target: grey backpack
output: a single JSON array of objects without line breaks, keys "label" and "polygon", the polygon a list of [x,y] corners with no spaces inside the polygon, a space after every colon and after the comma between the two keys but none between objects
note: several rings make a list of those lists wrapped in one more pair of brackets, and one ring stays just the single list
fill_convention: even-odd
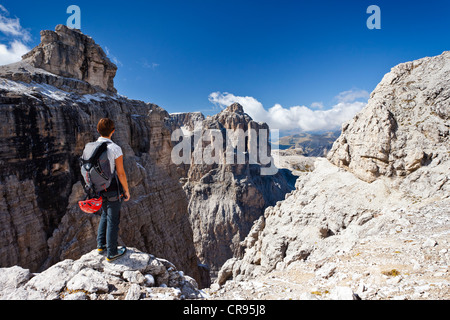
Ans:
[{"label": "grey backpack", "polygon": [[86,145],[82,156],[80,159],[81,173],[84,179],[85,184],[83,186],[88,198],[92,198],[99,195],[102,191],[106,191],[115,177],[115,172],[111,172],[110,163],[107,154],[107,147],[110,142],[93,142]]}]

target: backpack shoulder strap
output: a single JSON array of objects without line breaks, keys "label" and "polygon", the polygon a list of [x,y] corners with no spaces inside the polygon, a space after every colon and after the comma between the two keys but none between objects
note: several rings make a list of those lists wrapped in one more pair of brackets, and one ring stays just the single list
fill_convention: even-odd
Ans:
[{"label": "backpack shoulder strap", "polygon": [[110,142],[104,142],[99,146],[98,146],[91,157],[88,161],[88,162],[92,163],[96,163],[100,157],[107,149],[108,144],[110,144]]}]

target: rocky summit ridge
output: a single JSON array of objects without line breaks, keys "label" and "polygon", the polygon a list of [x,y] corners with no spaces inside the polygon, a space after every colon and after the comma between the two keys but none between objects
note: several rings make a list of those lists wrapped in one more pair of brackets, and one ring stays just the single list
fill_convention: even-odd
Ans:
[{"label": "rocky summit ridge", "polygon": [[[351,120],[343,125],[342,134],[334,144],[326,159],[320,157],[315,161],[313,172],[300,172],[294,190],[274,206],[267,208],[264,214],[253,225],[242,245],[245,249],[244,257],[228,259],[219,272],[215,289],[219,296],[233,296],[227,287],[237,289],[240,281],[266,280],[272,275],[278,278],[285,274],[284,282],[296,270],[298,284],[309,284],[304,297],[309,298],[324,278],[332,280],[320,293],[329,298],[332,287],[355,272],[355,281],[348,279],[347,284],[350,292],[360,289],[361,297],[372,299],[387,299],[395,295],[383,293],[377,294],[385,272],[401,269],[402,276],[390,281],[394,285],[399,281],[406,283],[413,278],[407,289],[414,291],[414,284],[424,283],[428,270],[441,270],[435,273],[438,278],[430,281],[440,288],[433,293],[433,297],[446,299],[450,297],[449,251],[450,233],[450,122],[450,51],[440,55],[398,65],[387,74],[373,92],[367,106]],[[394,296],[407,299],[426,297],[415,293],[402,294],[401,290]],[[306,274],[319,270],[323,276],[313,277],[309,282],[297,274]],[[355,267],[365,269],[359,277]],[[433,288],[427,286],[428,297]],[[409,264],[415,265],[415,271],[409,268]],[[359,257],[363,257],[362,266]]]},{"label": "rocky summit ridge", "polygon": [[41,43],[22,57],[22,61],[4,66],[0,66],[0,70],[3,78],[28,83],[34,82],[48,84],[65,91],[83,94],[91,94],[99,92],[113,94],[117,92],[114,86],[114,78],[118,67],[111,62],[101,47],[90,37],[75,29],[71,29],[63,25],[57,25],[55,31],[49,30],[41,30]]},{"label": "rocky summit ridge", "polygon": [[353,119],[343,125],[341,135],[328,154],[328,159],[334,164],[350,171],[363,181],[374,182],[379,176],[398,177],[407,177],[411,175],[415,181],[419,178],[417,170],[421,168],[428,168],[427,172],[441,169],[441,174],[435,174],[444,180],[431,182],[427,188],[431,192],[435,192],[442,188],[449,192],[446,174],[449,169],[448,164],[450,156],[447,149],[450,144],[449,125],[450,114],[449,110],[450,88],[449,84],[450,74],[450,52],[448,51],[438,56],[422,58],[418,60],[397,65],[385,76],[372,93],[367,106]]}]

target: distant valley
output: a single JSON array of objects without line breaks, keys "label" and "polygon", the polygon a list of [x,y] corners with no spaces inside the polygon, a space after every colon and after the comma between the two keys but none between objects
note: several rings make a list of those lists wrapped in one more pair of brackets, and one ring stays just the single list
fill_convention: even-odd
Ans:
[{"label": "distant valley", "polygon": [[281,137],[278,142],[280,150],[285,150],[290,148],[301,149],[304,156],[311,157],[324,157],[328,152],[331,148],[333,144],[340,135],[342,131],[338,130],[337,131],[321,132],[305,132],[293,134]]}]

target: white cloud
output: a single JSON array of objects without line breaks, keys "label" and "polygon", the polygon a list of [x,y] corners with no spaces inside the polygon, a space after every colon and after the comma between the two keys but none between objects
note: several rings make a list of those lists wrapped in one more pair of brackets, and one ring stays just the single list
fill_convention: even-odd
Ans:
[{"label": "white cloud", "polygon": [[354,100],[369,97],[361,91],[356,91],[350,90],[339,94],[336,98],[338,99],[338,103],[325,111],[322,103],[313,103],[310,108],[303,106],[295,106],[287,108],[277,104],[267,110],[263,107],[262,103],[252,97],[246,96],[236,96],[230,93],[213,92],[209,96],[209,101],[223,108],[236,102],[242,105],[245,112],[251,116],[256,121],[269,123],[268,124],[271,129],[278,129],[284,131],[292,130],[307,131],[314,131],[339,129],[344,122],[350,119],[366,105],[367,100],[364,102]]},{"label": "white cloud", "polygon": [[[223,109],[224,108],[236,102],[240,104],[244,107],[246,113],[248,113],[253,119],[253,115],[262,115],[267,113],[262,104],[254,98],[248,96],[244,97],[240,96],[236,96],[227,92],[222,93],[218,92],[214,92],[209,95],[209,101]],[[256,120],[259,121],[265,121],[263,120]]]},{"label": "white cloud", "polygon": [[110,52],[109,48],[105,46],[105,50],[106,54],[116,66],[118,66],[122,67],[123,65],[121,61],[114,55]]},{"label": "white cloud", "polygon": [[160,66],[160,64],[154,62],[150,63],[149,63],[147,59],[143,59],[141,64],[142,66],[143,67],[149,69],[155,70],[156,68]]},{"label": "white cloud", "polygon": [[8,13],[6,9],[3,6],[2,9],[3,13],[0,13],[0,32],[4,33],[5,35],[10,36],[21,38],[24,41],[30,41],[31,39],[30,33],[21,26],[19,18],[11,18],[7,17]]},{"label": "white cloud", "polygon": [[12,63],[20,61],[22,56],[26,53],[30,51],[30,49],[24,44],[18,40],[14,40],[9,46],[3,45],[5,44],[0,44],[0,65],[3,65]]},{"label": "white cloud", "polygon": [[323,103],[324,102],[313,102],[310,107],[313,109],[324,109],[325,107]]},{"label": "white cloud", "polygon": [[339,102],[352,102],[358,99],[362,98],[367,100],[369,98],[370,94],[365,90],[349,90],[340,93],[334,98]]},{"label": "white cloud", "polygon": [[9,44],[0,43],[0,65],[2,65],[20,61],[23,54],[27,53],[31,49],[25,44],[31,40],[31,36],[29,32],[21,26],[19,18],[9,18],[9,11],[2,5],[0,5],[0,32],[4,34]]},{"label": "white cloud", "polygon": [[7,14],[9,14],[9,12],[4,6],[0,4],[0,10]]}]

